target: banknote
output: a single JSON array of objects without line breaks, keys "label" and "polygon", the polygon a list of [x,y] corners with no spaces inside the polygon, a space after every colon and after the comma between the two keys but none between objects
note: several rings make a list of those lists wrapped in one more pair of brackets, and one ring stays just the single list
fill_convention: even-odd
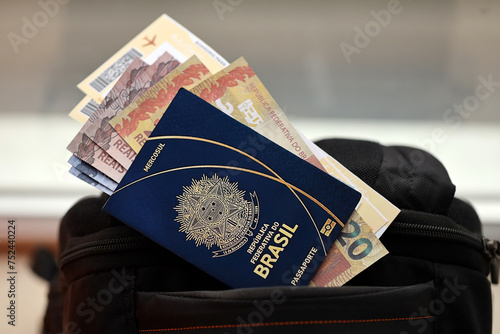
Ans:
[{"label": "banknote", "polygon": [[[126,169],[122,166],[114,159],[104,151],[98,147],[96,143],[91,140],[88,136],[84,135],[81,144],[81,148],[79,148],[77,157],[86,162],[116,182],[119,182],[125,174]],[[98,153],[94,156],[94,153]]]},{"label": "banknote", "polygon": [[132,148],[123,140],[109,123],[109,120],[128,106],[163,79],[168,74],[181,64],[166,52],[153,64],[147,67],[144,72],[136,76],[131,77],[125,89],[119,92],[118,97],[104,109],[97,119],[85,132],[102,149],[126,169],[130,166],[136,155]]},{"label": "banknote", "polygon": [[189,88],[199,83],[211,75],[207,67],[195,56],[194,56],[176,68],[140,97],[126,108],[109,121],[111,125],[117,132],[133,149],[136,153],[139,152],[154,127],[151,122],[150,118],[152,114],[158,113],[162,114],[164,110],[172,100],[180,88]]},{"label": "banknote", "polygon": [[360,179],[353,173],[303,135],[303,138],[329,174],[342,181],[350,185],[362,194],[362,199],[357,209],[358,213],[371,228],[379,238],[387,227],[396,217],[399,214],[400,210],[372,188]]},{"label": "banknote", "polygon": [[67,148],[75,155],[117,181],[121,180],[122,168],[116,169],[117,162],[125,170],[124,165],[129,166],[135,157],[135,152],[123,141],[109,124],[109,119],[119,112],[161,79],[180,63],[169,54],[165,52],[155,63],[149,66],[138,58],[134,60],[109,93],[72,141]]},{"label": "banknote", "polygon": [[109,195],[110,195],[114,192],[109,189],[96,181],[74,167],[71,167],[69,171],[70,173],[71,174],[75,176],[79,179],[85,182],[99,190]]},{"label": "banknote", "polygon": [[82,90],[88,97],[99,103],[104,99],[106,93],[136,57],[143,59],[153,52],[158,46],[166,44],[178,51],[178,56],[173,54],[179,61],[183,62],[193,55],[197,55],[198,57],[213,74],[229,64],[221,56],[205,43],[181,25],[167,15],[163,14],[140,33],[86,78],[78,84],[78,88]]},{"label": "banknote", "polygon": [[[266,89],[245,60],[241,58],[224,69],[193,87],[190,91],[251,128],[319,168],[325,170],[313,154]],[[138,152],[151,132],[162,116],[164,109],[168,104],[157,103],[158,98],[154,96],[144,107],[138,108],[134,115],[135,119],[130,116],[126,118],[123,114],[132,114],[131,106],[124,111],[110,122],[125,140]],[[143,119],[140,125],[137,118]]]},{"label": "banknote", "polygon": [[[147,91],[141,91],[140,95],[130,91],[127,100],[126,98],[126,103],[118,104],[117,108],[106,110],[103,114],[105,118],[101,124],[101,128],[103,128],[102,124],[114,134],[103,141],[98,141],[97,144],[102,147],[102,148],[128,170],[135,156],[133,149],[120,136],[109,123],[110,120],[127,107],[147,92]],[[152,73],[151,79],[148,85],[148,90],[156,85],[166,76],[179,66],[180,62],[172,58],[169,58],[164,55],[156,62],[150,66],[146,72],[146,74]]]},{"label": "banknote", "polygon": [[88,176],[100,184],[113,191],[117,188],[118,183],[112,180],[96,169],[92,166],[86,163],[74,155],[72,155],[68,162],[71,166]]},{"label": "banknote", "polygon": [[[99,103],[94,100],[91,97],[87,96],[77,104],[69,114],[69,116],[83,124],[85,124],[89,118],[96,110],[99,106]],[[160,45],[155,47],[154,51],[142,60],[148,65],[152,65],[157,62],[157,60],[166,54],[169,54],[179,62],[184,62],[187,58],[181,53],[168,43],[164,43]],[[107,97],[107,92],[108,92],[113,88],[108,86],[108,89],[104,92]]]},{"label": "banknote", "polygon": [[190,90],[193,93],[232,117],[273,141],[294,154],[319,168],[324,170],[319,161],[289,121],[284,113],[242,56],[227,67]]},{"label": "banknote", "polygon": [[[130,79],[137,78],[142,78],[145,74],[148,65],[137,57],[129,66],[116,83],[113,88],[107,95],[104,101],[100,104],[67,147],[69,151],[79,158],[97,169],[118,183],[125,171],[123,167],[100,147],[87,133],[93,127],[95,123],[98,128],[102,129],[100,125],[102,122],[101,114],[109,107],[120,104],[123,100],[121,92],[129,90],[139,92],[147,90],[148,80],[135,81]],[[109,137],[112,133],[110,127],[104,127],[105,131],[98,132],[98,137]]]},{"label": "banknote", "polygon": [[389,253],[376,236],[368,225],[361,217],[358,212],[354,211],[349,220],[342,230],[339,236],[323,261],[317,270],[309,283],[310,286],[327,287],[337,287],[341,286],[380,259]]}]

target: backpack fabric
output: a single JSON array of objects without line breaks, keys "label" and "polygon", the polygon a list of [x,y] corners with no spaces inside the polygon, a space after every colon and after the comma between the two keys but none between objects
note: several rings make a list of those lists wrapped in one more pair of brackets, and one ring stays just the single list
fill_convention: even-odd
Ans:
[{"label": "backpack fabric", "polygon": [[61,221],[59,271],[52,277],[43,333],[288,333],[444,333],[491,333],[492,317],[491,288],[488,278],[492,266],[499,259],[498,243],[483,238],[479,217],[469,204],[454,197],[455,188],[442,164],[430,154],[415,148],[382,145],[365,141],[330,139],[316,143],[323,149],[402,210],[399,215],[380,239],[390,253],[340,288],[286,287],[232,289],[102,211],[107,195],[82,199],[69,210]]}]

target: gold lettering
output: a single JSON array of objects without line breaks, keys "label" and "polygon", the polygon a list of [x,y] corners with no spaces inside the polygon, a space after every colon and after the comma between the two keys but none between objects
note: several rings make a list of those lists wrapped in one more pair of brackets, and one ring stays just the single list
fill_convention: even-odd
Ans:
[{"label": "gold lettering", "polygon": [[287,229],[292,233],[295,233],[296,229],[297,231],[298,225],[295,225],[293,229],[287,225],[285,224],[283,224],[283,227]]},{"label": "gold lettering", "polygon": [[[277,262],[280,256],[280,254],[288,244],[290,240],[293,236],[293,233],[297,231],[298,225],[295,225],[293,228],[283,223],[279,230],[280,233],[276,233],[273,240],[276,245],[270,245],[267,247],[270,254],[263,254],[259,261],[260,262],[254,269],[254,273],[266,279],[270,272],[270,269],[274,267],[273,264]],[[255,253],[251,261],[254,264],[264,249],[264,248],[271,239],[274,232],[270,231],[266,236],[263,241],[259,248]],[[260,250],[262,247],[262,251]]]},{"label": "gold lettering", "polygon": [[274,259],[269,254],[265,254],[261,257],[260,262],[265,265],[266,265],[270,268],[273,268],[273,264],[272,266],[271,262],[276,262],[278,258]]},{"label": "gold lettering", "polygon": [[276,261],[275,259],[276,262],[279,257],[279,253],[284,250],[284,248],[275,246],[269,246],[269,251],[274,255],[276,259]]},{"label": "gold lettering", "polygon": [[292,234],[291,234],[287,231],[286,231],[282,228],[280,228],[279,231],[280,232],[289,238],[293,237],[292,236]]},{"label": "gold lettering", "polygon": [[254,273],[255,273],[265,279],[267,279],[267,277],[270,271],[270,269],[260,264],[258,264],[254,269]]},{"label": "gold lettering", "polygon": [[280,243],[282,247],[288,246],[287,245],[289,241],[289,239],[288,238],[283,236],[283,237],[280,238],[281,235],[278,232],[275,236],[274,241],[275,243],[279,245]]}]

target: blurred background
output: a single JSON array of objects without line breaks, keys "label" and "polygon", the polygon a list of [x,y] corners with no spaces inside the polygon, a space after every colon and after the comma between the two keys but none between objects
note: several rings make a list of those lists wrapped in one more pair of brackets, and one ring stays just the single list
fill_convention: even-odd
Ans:
[{"label": "blurred background", "polygon": [[[459,1],[403,0],[330,1],[325,0],[293,1],[232,0],[136,1],[59,0],[57,10],[28,35],[22,33],[27,20],[32,23],[50,0],[20,0],[0,2],[0,127],[0,237],[5,240],[8,219],[16,219],[18,225],[17,242],[25,269],[20,272],[20,305],[19,322],[24,328],[8,328],[9,332],[37,333],[48,286],[29,272],[30,253],[37,247],[44,246],[56,251],[58,220],[78,198],[98,193],[94,189],[68,174],[66,146],[82,126],[66,115],[85,96],[75,86],[160,15],[166,13],[194,33],[230,62],[243,55],[297,128],[314,140],[331,137],[357,138],[392,144],[421,147],[436,155],[446,166],[457,188],[457,195],[472,202],[482,219],[486,236],[500,239],[500,19],[500,0]],[[3,269],[6,256],[1,255],[0,265]]]}]

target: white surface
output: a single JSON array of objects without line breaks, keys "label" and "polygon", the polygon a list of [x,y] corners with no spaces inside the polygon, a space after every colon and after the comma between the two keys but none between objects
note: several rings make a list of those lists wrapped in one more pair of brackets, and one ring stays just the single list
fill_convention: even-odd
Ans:
[{"label": "white surface", "polygon": [[77,199],[87,195],[98,194],[98,191],[68,173],[69,168],[68,159],[71,155],[65,148],[81,127],[80,124],[66,116],[55,117],[37,116],[24,117],[4,114],[0,117],[0,123],[3,129],[0,133],[0,155],[2,159],[0,166],[0,217],[14,218],[19,217],[61,217]]},{"label": "white surface", "polygon": [[[457,187],[457,196],[472,201],[484,223],[500,223],[500,174],[498,166],[500,166],[500,126],[479,123],[465,122],[458,128],[448,128],[439,122],[349,120],[321,119],[296,119],[291,122],[313,141],[324,138],[353,138],[377,141],[383,144],[407,145],[427,149],[441,160],[449,172],[452,180]],[[98,194],[98,191],[67,173],[69,166],[66,162],[70,154],[65,148],[81,127],[80,124],[64,115],[56,117],[37,116],[25,117],[4,114],[0,119],[3,130],[0,134],[0,155],[3,159],[0,168],[0,217],[61,217],[75,201],[84,196]],[[433,140],[432,134],[437,128],[441,128],[446,139],[439,142]]]}]

